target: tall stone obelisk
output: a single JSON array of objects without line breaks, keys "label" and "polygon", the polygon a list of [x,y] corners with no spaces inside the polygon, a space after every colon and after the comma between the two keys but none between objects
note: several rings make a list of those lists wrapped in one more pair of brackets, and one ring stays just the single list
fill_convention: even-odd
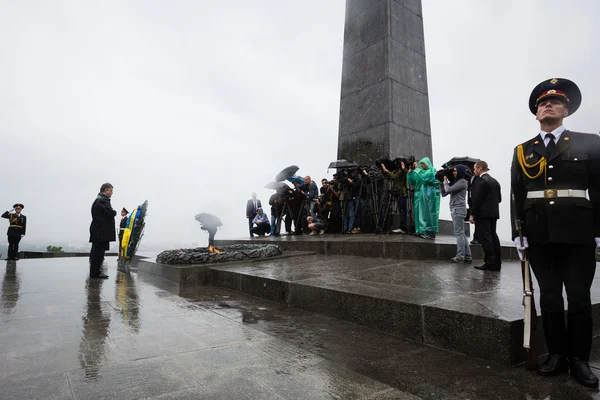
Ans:
[{"label": "tall stone obelisk", "polygon": [[413,155],[418,159],[425,156],[432,157],[432,147],[421,0],[347,0],[346,7],[338,150],[338,157],[366,164],[384,156],[392,158]]}]

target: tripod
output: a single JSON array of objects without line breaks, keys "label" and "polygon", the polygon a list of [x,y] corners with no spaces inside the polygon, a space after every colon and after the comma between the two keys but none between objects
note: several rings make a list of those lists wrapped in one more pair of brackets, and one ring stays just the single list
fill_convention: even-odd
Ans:
[{"label": "tripod", "polygon": [[[290,204],[290,199],[286,198],[283,205],[280,216],[278,220],[276,228],[276,232],[280,232],[281,225],[284,215],[289,216],[292,220],[289,225],[291,230],[291,222],[294,222],[294,231],[298,233],[298,229],[302,215],[302,209],[306,210],[307,208],[306,199],[303,199],[301,204],[300,211],[295,219],[293,210]],[[301,226],[300,228],[301,232],[303,230]],[[288,230],[286,223],[286,231]]]}]

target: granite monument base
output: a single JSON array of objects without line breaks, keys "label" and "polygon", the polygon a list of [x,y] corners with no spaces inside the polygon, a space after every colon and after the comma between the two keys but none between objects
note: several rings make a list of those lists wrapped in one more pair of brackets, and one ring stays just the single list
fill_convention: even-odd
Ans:
[{"label": "granite monument base", "polygon": [[[458,352],[507,365],[517,365],[525,359],[522,347],[523,317],[520,262],[516,261],[505,261],[501,272],[479,271],[469,264],[459,264],[436,260],[393,259],[285,251],[280,258],[220,265],[188,266],[161,265],[151,259],[139,260],[138,273],[156,275],[179,284],[182,291],[204,285],[225,287],[258,297],[323,314],[428,345]],[[596,290],[592,295],[596,334],[600,333],[600,290]],[[540,355],[544,353],[540,319],[538,336]],[[540,303],[536,284],[536,300]]]},{"label": "granite monument base", "polygon": [[[388,258],[406,260],[448,260],[456,255],[456,242],[454,236],[439,234],[435,240],[422,239],[421,237],[407,234],[393,235],[357,234],[349,234],[343,235],[327,234],[314,236],[304,235],[286,235],[278,237],[261,237],[224,240],[216,240],[217,246],[229,245],[237,243],[270,244],[275,244],[284,250],[299,251],[308,251],[330,255],[350,255],[366,257]],[[512,242],[502,242],[502,259],[507,260],[518,260],[518,254]],[[483,259],[483,252],[480,245],[470,245],[472,253],[474,259]]]}]

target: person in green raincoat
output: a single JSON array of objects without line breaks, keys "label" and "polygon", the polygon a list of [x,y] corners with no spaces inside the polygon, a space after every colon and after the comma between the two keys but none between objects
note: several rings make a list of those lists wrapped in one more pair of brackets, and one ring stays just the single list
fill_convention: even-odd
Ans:
[{"label": "person in green raincoat", "polygon": [[414,189],[414,208],[415,230],[422,237],[428,239],[434,239],[438,230],[438,224],[441,194],[440,189],[440,183],[436,178],[436,172],[431,161],[428,157],[424,157],[415,165],[415,169],[410,171],[407,176],[408,182]]}]

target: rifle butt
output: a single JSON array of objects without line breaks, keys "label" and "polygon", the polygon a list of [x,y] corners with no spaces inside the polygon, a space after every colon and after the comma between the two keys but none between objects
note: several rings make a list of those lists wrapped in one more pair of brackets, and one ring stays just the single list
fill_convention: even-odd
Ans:
[{"label": "rifle butt", "polygon": [[537,342],[536,336],[537,314],[534,300],[532,297],[531,302],[531,308],[530,315],[531,319],[530,342],[530,348],[527,350],[525,364],[526,370],[537,370],[538,365]]}]

